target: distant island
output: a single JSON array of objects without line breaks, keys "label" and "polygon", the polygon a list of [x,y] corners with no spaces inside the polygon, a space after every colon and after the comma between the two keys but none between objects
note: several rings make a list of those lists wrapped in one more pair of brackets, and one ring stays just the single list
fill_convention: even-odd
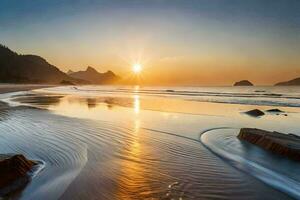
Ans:
[{"label": "distant island", "polygon": [[62,84],[67,85],[80,84],[108,84],[112,83],[120,78],[111,71],[101,74],[91,68],[87,71],[87,75],[82,75],[78,72],[72,72],[71,70],[69,74],[64,73],[55,66],[50,64],[43,58],[39,56],[35,55],[22,55],[15,52],[11,50],[7,47],[0,44],[0,82],[5,83],[23,83],[46,84]]},{"label": "distant island", "polygon": [[253,85],[250,81],[246,80],[241,80],[243,81],[239,81],[235,83],[234,82],[234,86],[253,86]]},{"label": "distant island", "polygon": [[288,81],[282,82],[278,82],[280,83],[275,84],[275,86],[300,86],[300,77],[298,78],[296,78]]},{"label": "distant island", "polygon": [[115,83],[120,80],[120,79],[121,78],[111,71],[108,71],[104,73],[100,73],[96,70],[93,68],[89,66],[85,71],[82,71],[74,72],[71,70],[70,69],[67,73],[70,77],[83,80],[88,81],[92,84],[111,84]]}]

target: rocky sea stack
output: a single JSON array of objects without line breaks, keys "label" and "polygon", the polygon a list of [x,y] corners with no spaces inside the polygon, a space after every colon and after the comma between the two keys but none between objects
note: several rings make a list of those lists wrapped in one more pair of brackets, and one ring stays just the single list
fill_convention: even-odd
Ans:
[{"label": "rocky sea stack", "polygon": [[29,182],[30,178],[28,174],[37,163],[27,159],[22,155],[0,155],[0,196],[2,196],[14,191],[21,187],[25,185]]},{"label": "rocky sea stack", "polygon": [[234,83],[234,86],[253,86],[253,85],[250,81],[246,80],[244,80]]},{"label": "rocky sea stack", "polygon": [[275,154],[283,156],[293,160],[300,161],[300,136],[295,135],[291,134],[285,134],[277,132],[271,132],[259,129],[247,128],[242,128],[238,136],[239,139],[249,142],[258,146]]}]

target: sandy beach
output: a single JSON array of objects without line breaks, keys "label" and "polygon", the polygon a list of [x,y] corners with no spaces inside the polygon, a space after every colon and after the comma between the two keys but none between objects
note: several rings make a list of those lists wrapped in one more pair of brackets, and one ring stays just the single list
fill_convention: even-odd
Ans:
[{"label": "sandy beach", "polygon": [[300,0],[144,0],[24,0],[0,0],[0,200],[300,200],[300,11]]},{"label": "sandy beach", "polygon": [[0,94],[3,93],[15,92],[20,91],[25,91],[32,90],[36,89],[50,87],[54,85],[47,85],[31,84],[0,84]]},{"label": "sandy beach", "polygon": [[[291,105],[296,105],[298,101],[293,90],[295,101],[291,93],[282,95],[278,98],[268,94],[287,92],[285,89],[275,91],[271,88],[264,88],[265,94],[256,94],[257,88],[249,89],[221,88],[141,88],[93,86],[66,86],[39,89],[32,92],[28,91],[5,100],[11,107],[0,112],[1,121],[0,126],[1,133],[0,148],[1,153],[21,153],[30,159],[43,161],[45,166],[19,194],[17,199],[163,199],[297,199],[299,193],[297,185],[300,179],[298,172],[299,164],[270,154],[257,147],[240,141],[237,136],[241,127],[252,127],[288,133],[299,134],[297,122],[300,118],[300,111],[298,107],[287,106],[282,99],[285,95],[289,97]],[[266,114],[260,117],[249,116],[244,112],[255,108],[259,109]],[[266,112],[272,108],[278,108],[284,112],[278,115]],[[252,96],[253,101],[244,102],[243,96]],[[15,105],[25,105],[20,107]]]}]

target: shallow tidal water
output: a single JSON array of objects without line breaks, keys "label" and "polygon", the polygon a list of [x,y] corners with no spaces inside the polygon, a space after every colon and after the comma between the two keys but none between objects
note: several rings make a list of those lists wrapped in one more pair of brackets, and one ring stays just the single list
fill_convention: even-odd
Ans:
[{"label": "shallow tidal water", "polygon": [[[22,153],[32,159],[44,161],[44,167],[23,190],[11,195],[9,199],[160,199],[300,199],[298,186],[300,182],[299,164],[275,156],[239,140],[235,137],[240,127],[251,127],[288,133],[299,134],[300,107],[300,92],[299,88],[197,88],[134,88],[83,86],[81,87],[61,87],[14,93],[2,97],[3,101],[7,102],[12,106],[0,111],[0,153]],[[285,114],[267,114],[259,118],[254,118],[242,113],[253,108],[258,108],[264,111],[271,108],[280,108]]]}]

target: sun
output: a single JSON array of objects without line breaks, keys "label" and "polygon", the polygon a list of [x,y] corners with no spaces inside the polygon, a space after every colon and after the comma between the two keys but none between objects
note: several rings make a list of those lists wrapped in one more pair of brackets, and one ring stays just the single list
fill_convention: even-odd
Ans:
[{"label": "sun", "polygon": [[142,70],[142,66],[139,64],[135,64],[132,66],[132,70],[135,74],[139,74]]}]

